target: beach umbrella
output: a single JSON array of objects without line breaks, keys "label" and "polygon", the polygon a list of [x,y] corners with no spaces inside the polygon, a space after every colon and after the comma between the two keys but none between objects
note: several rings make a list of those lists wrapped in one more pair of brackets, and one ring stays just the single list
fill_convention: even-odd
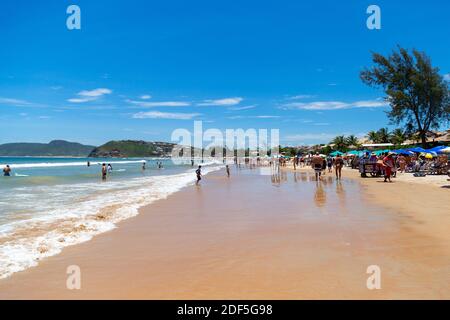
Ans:
[{"label": "beach umbrella", "polygon": [[430,159],[434,158],[432,157],[434,156],[430,153],[426,153],[425,156],[425,158]]},{"label": "beach umbrella", "polygon": [[414,148],[408,149],[406,150],[411,151],[417,153],[421,153],[426,152],[426,150],[420,147],[416,147]]},{"label": "beach umbrella", "polygon": [[332,156],[343,155],[343,153],[339,151],[335,151],[329,154]]},{"label": "beach umbrella", "polygon": [[439,150],[439,153],[446,154],[450,154],[450,147],[446,147],[446,148]]},{"label": "beach umbrella", "polygon": [[426,150],[429,151],[433,151],[437,153],[441,150],[447,148],[446,146],[436,146],[436,147]]}]

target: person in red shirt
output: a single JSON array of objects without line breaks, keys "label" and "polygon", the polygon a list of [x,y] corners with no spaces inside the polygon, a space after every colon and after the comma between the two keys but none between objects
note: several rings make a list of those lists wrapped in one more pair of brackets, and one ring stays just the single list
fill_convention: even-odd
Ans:
[{"label": "person in red shirt", "polygon": [[392,183],[391,179],[392,169],[393,171],[394,165],[394,160],[391,153],[390,153],[385,157],[383,159],[383,163],[385,171],[384,180],[384,182],[387,182],[388,179],[390,183],[391,181]]}]

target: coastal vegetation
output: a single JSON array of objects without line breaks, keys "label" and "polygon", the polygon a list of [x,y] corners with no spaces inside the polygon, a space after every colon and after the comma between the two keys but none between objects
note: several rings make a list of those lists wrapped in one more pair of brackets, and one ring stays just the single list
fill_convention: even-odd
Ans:
[{"label": "coastal vegetation", "polygon": [[[403,47],[399,47],[387,57],[375,52],[372,57],[375,66],[363,70],[360,75],[362,81],[369,86],[382,88],[386,95],[385,101],[389,102],[390,108],[387,115],[391,123],[401,126],[404,134],[417,134],[424,148],[427,142],[427,133],[432,129],[437,129],[450,120],[450,93],[448,83],[439,73],[439,69],[433,66],[429,57],[423,52],[416,50],[409,51]],[[382,142],[389,142],[389,135],[385,132],[378,132],[376,138]]]},{"label": "coastal vegetation", "polygon": [[96,147],[93,146],[80,144],[80,143],[64,141],[65,140],[54,140],[49,143],[9,143],[0,145],[0,156],[39,156],[43,157],[48,156],[62,156],[85,157]]},{"label": "coastal vegetation", "polygon": [[89,155],[89,157],[154,157],[169,156],[175,144],[171,143],[161,142],[151,142],[131,140],[122,140],[118,141],[110,141],[94,149]]}]

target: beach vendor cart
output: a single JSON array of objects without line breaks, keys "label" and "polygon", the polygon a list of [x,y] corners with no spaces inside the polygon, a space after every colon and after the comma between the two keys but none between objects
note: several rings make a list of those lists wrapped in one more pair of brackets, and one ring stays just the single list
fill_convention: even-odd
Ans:
[{"label": "beach vendor cart", "polygon": [[378,177],[382,175],[382,172],[380,167],[378,163],[366,161],[366,159],[361,159],[360,163],[359,164],[359,170],[361,177],[366,177],[369,175],[373,177]]}]

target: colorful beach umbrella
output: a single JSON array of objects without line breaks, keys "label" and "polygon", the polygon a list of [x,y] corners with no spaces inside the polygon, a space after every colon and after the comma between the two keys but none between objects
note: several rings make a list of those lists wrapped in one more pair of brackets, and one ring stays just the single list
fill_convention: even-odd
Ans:
[{"label": "colorful beach umbrella", "polygon": [[450,154],[450,147],[446,147],[446,148],[439,150],[439,153],[446,154]]},{"label": "colorful beach umbrella", "polygon": [[411,151],[417,153],[421,153],[426,152],[426,150],[420,147],[416,147],[414,148],[408,149],[406,150]]}]

